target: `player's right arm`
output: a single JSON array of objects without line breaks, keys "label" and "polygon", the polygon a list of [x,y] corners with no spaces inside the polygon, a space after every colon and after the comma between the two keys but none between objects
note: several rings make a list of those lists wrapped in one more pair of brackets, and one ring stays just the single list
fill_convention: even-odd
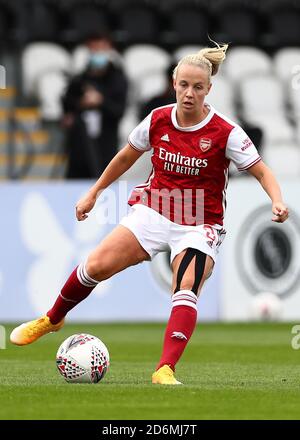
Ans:
[{"label": "player's right arm", "polygon": [[97,199],[103,190],[115,181],[129,169],[143,153],[145,151],[139,151],[131,146],[129,143],[124,148],[118,152],[108,165],[98,180],[90,189],[85,196],[84,196],[76,203],[76,216],[78,221],[84,220],[88,217],[87,213],[91,211],[95,204]]}]

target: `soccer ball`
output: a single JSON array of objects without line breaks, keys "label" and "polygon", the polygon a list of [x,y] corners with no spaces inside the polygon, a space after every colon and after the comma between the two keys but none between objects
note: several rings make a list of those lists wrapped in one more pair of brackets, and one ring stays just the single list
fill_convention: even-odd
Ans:
[{"label": "soccer ball", "polygon": [[109,353],[107,348],[103,342],[97,337],[87,334],[74,334],[66,339],[60,346],[57,352],[56,359],[56,364],[59,372],[67,382],[74,383],[97,383],[103,378],[109,367]]},{"label": "soccer ball", "polygon": [[282,302],[279,297],[275,294],[270,292],[261,292],[254,297],[251,304],[251,317],[256,320],[265,321],[275,321],[281,318],[282,310]]}]

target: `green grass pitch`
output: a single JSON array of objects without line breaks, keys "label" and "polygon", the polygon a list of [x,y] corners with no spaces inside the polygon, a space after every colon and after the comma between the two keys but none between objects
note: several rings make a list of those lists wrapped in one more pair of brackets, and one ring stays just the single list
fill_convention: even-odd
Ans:
[{"label": "green grass pitch", "polygon": [[[44,419],[149,420],[247,419],[300,419],[300,351],[291,348],[292,324],[203,324],[199,323],[190,343],[177,367],[176,376],[185,385],[174,387],[151,385],[151,375],[160,356],[165,325],[159,324],[108,324],[96,325],[90,324],[66,325],[60,332],[46,336],[32,345],[25,347],[14,347],[8,341],[6,349],[0,350],[0,419]],[[104,341],[110,350],[111,366],[103,381],[95,385],[67,384],[56,370],[55,355],[59,345],[66,337],[79,332],[94,334]],[[8,335],[12,327],[7,325],[6,329]]]}]

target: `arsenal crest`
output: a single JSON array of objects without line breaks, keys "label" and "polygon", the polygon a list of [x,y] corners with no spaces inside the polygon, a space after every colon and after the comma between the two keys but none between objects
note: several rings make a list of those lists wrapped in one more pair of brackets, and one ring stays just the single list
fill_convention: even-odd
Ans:
[{"label": "arsenal crest", "polygon": [[201,138],[199,143],[200,149],[204,152],[208,151],[211,148],[212,144],[212,140],[207,138]]}]

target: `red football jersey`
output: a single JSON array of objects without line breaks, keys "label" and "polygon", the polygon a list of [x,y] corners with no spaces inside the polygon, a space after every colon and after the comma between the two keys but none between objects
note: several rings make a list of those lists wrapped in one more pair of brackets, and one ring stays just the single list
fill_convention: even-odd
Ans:
[{"label": "red football jersey", "polygon": [[153,110],[129,135],[129,142],[131,146],[139,151],[145,151],[152,150],[152,171],[148,179],[145,183],[135,187],[129,199],[128,204],[142,203],[154,209],[175,223],[190,225],[207,224],[212,225],[217,224],[222,226],[226,204],[226,190],[228,182],[228,168],[231,159],[240,171],[247,169],[259,161],[260,157],[254,145],[242,128],[218,112],[211,106],[207,104],[209,112],[205,119],[198,124],[190,127],[180,127],[177,122],[176,115],[176,103]]}]

